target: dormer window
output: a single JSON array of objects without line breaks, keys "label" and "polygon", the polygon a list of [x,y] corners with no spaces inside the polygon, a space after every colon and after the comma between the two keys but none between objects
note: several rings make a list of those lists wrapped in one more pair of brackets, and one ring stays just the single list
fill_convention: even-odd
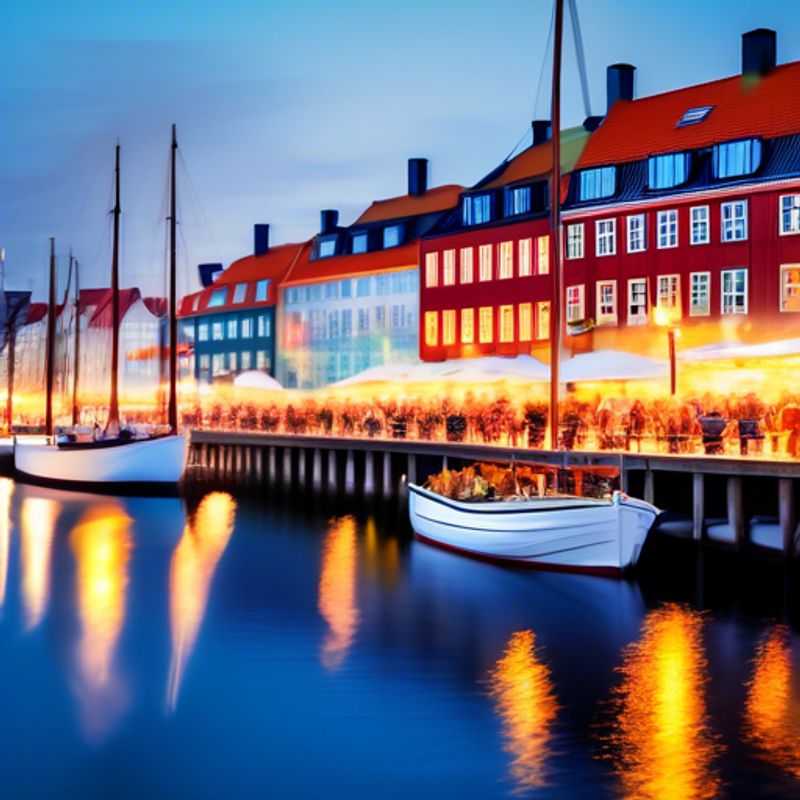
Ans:
[{"label": "dormer window", "polygon": [[217,307],[225,305],[227,296],[227,287],[213,290],[209,298],[208,307]]},{"label": "dormer window", "polygon": [[586,201],[607,198],[613,196],[616,190],[616,167],[612,166],[595,168],[580,171],[579,200]]},{"label": "dormer window", "polygon": [[270,280],[268,279],[262,279],[257,282],[256,287],[256,302],[266,302],[269,296]]},{"label": "dormer window", "polygon": [[235,286],[233,301],[234,304],[239,304],[245,301],[247,287],[247,283],[240,283]]},{"label": "dormer window", "polygon": [[396,247],[401,243],[402,233],[402,225],[397,224],[388,226],[383,229],[383,248],[386,249]]},{"label": "dormer window", "polygon": [[320,239],[319,244],[319,258],[325,258],[334,256],[336,252],[336,236],[327,238]]},{"label": "dormer window", "polygon": [[664,155],[651,156],[648,160],[648,185],[650,189],[667,189],[682,185],[688,180],[690,163],[690,153],[673,153]]},{"label": "dormer window", "polygon": [[351,252],[354,254],[366,253],[368,248],[368,236],[365,230],[352,234],[351,245]]},{"label": "dormer window", "polygon": [[465,225],[477,225],[491,221],[492,217],[492,194],[484,194],[467,196],[463,198],[463,221]]},{"label": "dormer window", "polygon": [[762,151],[762,142],[758,139],[746,139],[737,141],[722,143],[714,146],[713,153],[713,170],[715,178],[720,179],[749,175],[757,171],[761,165]]},{"label": "dormer window", "polygon": [[687,109],[677,123],[677,127],[684,127],[700,123],[706,119],[708,115],[712,110],[714,106],[702,106]]},{"label": "dormer window", "polygon": [[514,216],[529,213],[531,210],[532,191],[530,186],[508,187],[505,192],[505,205],[504,212],[506,217]]}]

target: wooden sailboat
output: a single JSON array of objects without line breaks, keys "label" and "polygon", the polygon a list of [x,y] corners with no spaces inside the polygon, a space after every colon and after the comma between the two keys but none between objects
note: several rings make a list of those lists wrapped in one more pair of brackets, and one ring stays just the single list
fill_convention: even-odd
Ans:
[{"label": "wooden sailboat", "polygon": [[[127,491],[147,486],[160,487],[177,486],[184,471],[188,446],[188,440],[178,433],[177,388],[176,173],[177,139],[173,124],[170,161],[170,220],[169,377],[170,383],[168,416],[169,430],[167,434],[141,438],[120,426],[118,388],[120,309],[119,284],[120,164],[120,145],[115,150],[115,205],[113,211],[113,242],[111,280],[112,304],[112,341],[109,416],[103,435],[86,442],[76,441],[74,436],[64,436],[53,440],[52,387],[53,382],[55,318],[55,247],[51,244],[51,272],[50,305],[48,323],[46,432],[51,441],[44,445],[19,444],[15,448],[15,469],[22,478],[67,487],[94,488],[117,491]],[[77,395],[73,391],[73,422],[77,416]],[[75,381],[78,376],[76,355]]]}]

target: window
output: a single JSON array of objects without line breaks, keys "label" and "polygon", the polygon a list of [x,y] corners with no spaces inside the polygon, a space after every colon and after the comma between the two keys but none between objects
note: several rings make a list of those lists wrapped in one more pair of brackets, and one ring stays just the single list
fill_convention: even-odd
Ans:
[{"label": "window", "polygon": [[270,318],[266,315],[263,314],[258,316],[257,321],[257,337],[269,337],[271,334]]},{"label": "window", "polygon": [[531,250],[532,244],[532,240],[530,238],[519,240],[518,247],[518,273],[519,277],[526,277],[532,275],[532,263],[531,259],[532,255]]},{"label": "window", "polygon": [[207,374],[210,369],[210,364],[211,362],[209,354],[201,354],[199,360],[199,369],[201,373]]},{"label": "window", "polygon": [[548,340],[550,332],[550,301],[539,301],[536,306],[536,338],[539,340]]},{"label": "window", "polygon": [[348,298],[352,297],[352,281],[349,279],[345,279],[340,282],[340,295],[342,299]]},{"label": "window", "polygon": [[617,284],[615,280],[606,280],[600,281],[596,284],[596,308],[597,322],[599,325],[606,324],[617,324]]},{"label": "window", "polygon": [[463,221],[465,225],[476,225],[491,221],[492,215],[491,211],[492,201],[492,196],[488,194],[468,196],[463,198]]},{"label": "window", "polygon": [[479,281],[488,281],[492,280],[493,274],[493,249],[492,245],[481,245],[479,248]]},{"label": "window", "polygon": [[227,296],[227,288],[221,288],[219,289],[215,289],[211,294],[208,303],[208,308],[217,307],[225,305]]},{"label": "window", "polygon": [[616,185],[616,168],[612,166],[584,170],[580,172],[579,197],[580,201],[585,201],[605,198],[610,197],[615,193]]},{"label": "window", "polygon": [[216,376],[224,373],[225,369],[225,357],[224,353],[216,353],[212,355],[212,375]]},{"label": "window", "polygon": [[678,247],[678,210],[674,210],[659,211],[657,215],[657,221],[658,241],[657,245],[659,249],[666,249]]},{"label": "window", "polygon": [[566,311],[567,323],[576,323],[585,320],[585,310],[584,285],[567,286],[566,295]]},{"label": "window", "polygon": [[691,208],[690,212],[691,228],[691,245],[709,244],[710,239],[709,206],[697,206]]},{"label": "window", "polygon": [[401,243],[402,227],[401,225],[392,225],[384,228],[383,233],[383,245],[384,249],[395,247]]},{"label": "window", "polygon": [[680,285],[680,279],[679,275],[673,274],[671,275],[659,275],[657,281],[657,306],[680,314],[681,310]]},{"label": "window", "polygon": [[745,268],[722,270],[722,315],[730,315],[747,314],[748,308],[748,274]]},{"label": "window", "polygon": [[465,308],[461,310],[461,342],[464,344],[470,344],[474,343],[474,309],[470,308]]},{"label": "window", "polygon": [[645,214],[638,214],[636,215],[631,215],[627,217],[627,249],[628,253],[642,252],[646,250]]},{"label": "window", "polygon": [[361,307],[357,311],[357,328],[360,333],[365,333],[369,331],[369,309]]},{"label": "window", "polygon": [[374,311],[375,313],[375,326],[376,330],[385,330],[387,318],[386,317],[386,306],[380,305],[375,307]]},{"label": "window", "polygon": [[247,287],[247,283],[240,283],[235,286],[233,302],[235,304],[239,304],[245,301]]},{"label": "window", "polygon": [[460,282],[463,284],[473,283],[473,250],[472,246],[467,248],[462,248],[460,252]]},{"label": "window", "polygon": [[243,351],[240,355],[240,367],[242,371],[251,369],[252,355],[250,351]]},{"label": "window", "polygon": [[328,313],[328,330],[330,339],[337,339],[339,336],[339,312],[334,310]]},{"label": "window", "polygon": [[677,127],[683,127],[699,123],[705,119],[711,111],[714,106],[701,106],[687,109],[677,123]]},{"label": "window", "polygon": [[443,285],[447,286],[451,286],[455,284],[455,249],[445,250],[443,256]]},{"label": "window", "polygon": [[365,277],[356,279],[356,297],[369,297],[371,293],[371,282],[369,277]]},{"label": "window", "polygon": [[780,234],[785,235],[800,234],[800,194],[786,195],[780,198]]},{"label": "window", "polygon": [[198,340],[202,342],[208,341],[209,335],[209,325],[206,323],[201,323],[198,327]]},{"label": "window", "polygon": [[710,313],[710,272],[696,272],[690,274],[690,316],[708,316]]},{"label": "window", "polygon": [[341,313],[341,332],[343,337],[351,337],[353,329],[352,320],[352,309],[344,309]]},{"label": "window", "polygon": [[431,253],[427,253],[425,257],[425,282],[427,288],[432,288],[438,286],[438,253],[435,252]]},{"label": "window", "polygon": [[628,298],[627,321],[627,325],[641,325],[646,324],[647,320],[648,305],[647,300],[647,281],[644,277],[628,280]]},{"label": "window", "polygon": [[263,280],[259,280],[256,285],[256,289],[255,302],[266,302],[269,296],[270,280],[265,279]]},{"label": "window", "polygon": [[357,254],[366,253],[368,248],[368,234],[362,231],[362,232],[353,233],[351,240],[351,250],[353,254]]},{"label": "window", "polygon": [[324,286],[326,299],[337,299],[338,295],[339,285],[335,282],[327,282]]},{"label": "window", "polygon": [[270,365],[268,360],[266,351],[262,350],[256,351],[256,368],[260,370],[268,370]]},{"label": "window", "polygon": [[513,277],[513,243],[510,241],[500,243],[499,251],[498,279],[507,279]]},{"label": "window", "polygon": [[253,318],[244,318],[241,322],[241,338],[252,338],[253,334]]},{"label": "window", "polygon": [[567,251],[566,255],[567,259],[579,259],[584,257],[584,223],[575,223],[567,226]]},{"label": "window", "polygon": [[515,187],[507,189],[505,193],[505,216],[512,216],[524,214],[530,212],[531,208],[531,186],[524,186],[522,187]]},{"label": "window", "polygon": [[663,155],[651,156],[648,160],[648,185],[650,189],[666,189],[682,185],[688,180],[690,157],[688,153],[675,153]]},{"label": "window", "polygon": [[334,256],[336,251],[336,236],[331,238],[323,239],[319,240],[319,258],[325,258]]},{"label": "window", "polygon": [[199,307],[201,296],[202,295],[198,294],[194,296],[191,306],[192,310],[192,311],[196,312],[199,308]]},{"label": "window", "polygon": [[499,309],[499,322],[500,324],[499,339],[501,343],[509,343],[514,342],[514,321],[515,309],[513,305],[502,305]]},{"label": "window", "polygon": [[721,179],[753,174],[759,167],[761,162],[762,146],[759,139],[747,139],[738,141],[719,144],[714,146],[713,155],[713,172],[715,178]]},{"label": "window", "polygon": [[596,221],[596,256],[606,256],[616,254],[616,219],[600,220]]},{"label": "window", "polygon": [[212,325],[212,339],[215,341],[222,341],[224,338],[224,330],[222,322],[214,322]]},{"label": "window", "polygon": [[781,312],[795,312],[800,311],[800,264],[790,264],[780,266],[780,284],[781,288],[780,305]]},{"label": "window", "polygon": [[537,236],[537,275],[545,275],[549,273],[549,236]]},{"label": "window", "polygon": [[425,314],[425,342],[427,346],[432,347],[438,346],[438,311],[427,311]]},{"label": "window", "polygon": [[479,343],[491,343],[494,337],[493,324],[493,307],[481,307],[479,310]]},{"label": "window", "polygon": [[522,342],[530,342],[532,339],[532,333],[533,321],[532,316],[533,312],[531,303],[523,303],[519,305],[519,340]]},{"label": "window", "polygon": [[443,345],[451,345],[455,344],[456,338],[456,312],[452,309],[442,311],[442,340]]},{"label": "window", "polygon": [[723,242],[740,241],[746,240],[748,235],[747,214],[748,205],[746,200],[741,200],[721,204],[721,223],[722,227],[721,236]]},{"label": "window", "polygon": [[238,335],[238,319],[229,319],[227,322],[227,339],[236,339]]}]

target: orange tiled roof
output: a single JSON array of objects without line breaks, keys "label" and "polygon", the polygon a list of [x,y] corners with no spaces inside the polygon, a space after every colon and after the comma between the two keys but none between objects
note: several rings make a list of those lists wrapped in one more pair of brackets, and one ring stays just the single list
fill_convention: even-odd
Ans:
[{"label": "orange tiled roof", "polygon": [[253,255],[247,256],[232,262],[230,266],[216,277],[213,285],[224,285],[266,279],[280,280],[296,258],[299,252],[307,243],[291,243],[271,247],[266,254],[257,256]]},{"label": "orange tiled roof", "polygon": [[356,220],[355,225],[421,215],[442,211],[456,206],[464,187],[451,184],[430,189],[420,196],[407,195],[373,202],[365,212]]},{"label": "orange tiled roof", "polygon": [[[654,153],[687,150],[710,146],[718,142],[757,136],[768,138],[800,133],[800,61],[779,66],[762,78],[735,76],[631,101],[620,101],[614,105],[607,118],[589,140],[577,165],[581,168],[640,160]],[[688,108],[714,106],[704,121],[684,127],[677,127],[678,122]]]}]

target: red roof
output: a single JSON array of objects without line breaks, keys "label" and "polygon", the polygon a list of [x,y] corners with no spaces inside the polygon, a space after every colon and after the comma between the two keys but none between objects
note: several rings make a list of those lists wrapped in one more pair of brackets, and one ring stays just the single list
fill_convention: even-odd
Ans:
[{"label": "red roof", "polygon": [[285,273],[294,262],[302,249],[307,243],[293,243],[271,247],[266,254],[258,256],[250,255],[233,262],[227,269],[220,273],[214,281],[214,285],[221,285],[266,279],[280,281]]},{"label": "red roof", "polygon": [[102,301],[106,294],[110,294],[110,289],[104,288],[95,288],[91,289],[81,289],[79,295],[80,313],[84,314],[88,308],[99,305]]},{"label": "red roof", "polygon": [[[577,165],[581,168],[640,160],[656,153],[688,150],[710,146],[718,142],[750,137],[771,138],[800,133],[800,61],[779,66],[762,78],[735,76],[631,101],[619,101],[614,105],[605,121],[590,138]],[[677,128],[677,123],[688,109],[712,105],[712,110],[702,122]]]},{"label": "red roof", "polygon": [[47,316],[48,304],[39,302],[31,302],[29,305],[26,317],[25,324],[34,324],[42,320]]},{"label": "red roof", "polygon": [[[89,322],[90,327],[110,328],[112,321],[112,293],[109,289],[102,298]],[[141,293],[137,288],[120,289],[119,296],[120,320],[122,320],[127,312],[134,303],[141,298]]]},{"label": "red roof", "polygon": [[433,188],[418,196],[408,195],[373,202],[365,212],[356,220],[355,225],[416,216],[433,213],[455,207],[458,203],[460,194],[465,188],[460,186],[451,184]]}]

